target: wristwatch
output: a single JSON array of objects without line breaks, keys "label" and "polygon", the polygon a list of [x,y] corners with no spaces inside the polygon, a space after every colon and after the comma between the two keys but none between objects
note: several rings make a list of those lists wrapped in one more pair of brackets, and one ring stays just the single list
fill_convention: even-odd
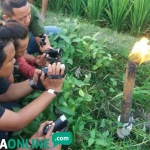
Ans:
[{"label": "wristwatch", "polygon": [[32,78],[30,79],[29,80],[29,85],[30,85],[32,89],[36,89],[36,87],[34,83]]},{"label": "wristwatch", "polygon": [[47,92],[53,94],[58,95],[59,93],[52,89],[48,89]]}]

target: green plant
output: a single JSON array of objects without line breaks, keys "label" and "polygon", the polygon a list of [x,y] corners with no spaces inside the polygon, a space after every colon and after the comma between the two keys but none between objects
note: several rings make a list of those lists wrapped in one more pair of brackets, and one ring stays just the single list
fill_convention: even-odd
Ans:
[{"label": "green plant", "polygon": [[130,30],[131,34],[137,36],[141,34],[142,33],[144,33],[150,31],[149,25],[150,21],[149,22],[150,18],[150,11],[149,0],[135,0],[131,3],[133,3],[133,7],[131,12],[130,13],[130,22],[129,20]]},{"label": "green plant", "polygon": [[85,7],[86,9],[85,0],[66,0],[66,6],[69,11],[69,13],[76,17],[81,15],[84,11]]},{"label": "green plant", "polygon": [[100,0],[102,1],[96,0],[88,0],[88,8],[87,6],[88,11],[87,9],[88,18],[96,24],[97,24],[102,21],[103,21],[104,16],[102,15],[104,15],[104,11],[106,7],[107,1],[105,0]]},{"label": "green plant", "polygon": [[109,1],[109,0],[107,2],[108,6],[108,10],[107,8],[106,11],[110,20],[111,24],[109,25],[111,26],[113,30],[115,30],[119,32],[121,31],[123,27],[131,9],[131,5],[132,6],[130,2],[130,0],[113,0]]},{"label": "green plant", "polygon": [[56,10],[54,11],[59,12],[63,12],[65,6],[63,5],[65,5],[65,1],[63,0],[55,0],[55,6]]},{"label": "green plant", "polygon": [[[55,120],[56,118],[53,112],[53,103],[58,107],[60,111],[66,115],[69,121],[69,126],[68,130],[73,134],[73,143],[64,149],[81,150],[79,149],[90,150],[125,150],[131,149],[135,150],[139,149],[148,150],[149,148],[149,140],[150,142],[149,134],[146,130],[144,125],[146,122],[145,115],[149,110],[149,103],[150,99],[149,95],[150,85],[150,64],[148,63],[140,65],[137,70],[135,86],[133,93],[133,105],[132,110],[134,115],[135,123],[133,126],[133,130],[129,136],[122,140],[117,138],[116,133],[117,128],[122,126],[121,122],[117,122],[118,116],[120,115],[122,96],[122,91],[124,82],[125,66],[128,60],[127,57],[136,39],[127,35],[117,33],[111,30],[98,28],[95,26],[88,24],[85,25],[77,20],[73,20],[63,17],[58,22],[58,26],[62,29],[63,33],[55,37],[50,35],[50,40],[53,47],[59,47],[63,48],[61,62],[65,63],[67,76],[64,80],[62,91],[53,101],[37,118],[21,131],[15,132],[13,138],[29,138],[38,127],[38,125],[46,120]],[[40,95],[40,91],[36,91],[20,101],[24,106]],[[54,41],[59,37],[62,39],[58,44]],[[51,14],[51,16],[55,15],[57,14]],[[87,32],[88,30],[92,32]]]},{"label": "green plant", "polygon": [[42,1],[40,0],[36,0],[35,2],[34,0],[34,5],[39,8],[43,7],[42,6]]}]

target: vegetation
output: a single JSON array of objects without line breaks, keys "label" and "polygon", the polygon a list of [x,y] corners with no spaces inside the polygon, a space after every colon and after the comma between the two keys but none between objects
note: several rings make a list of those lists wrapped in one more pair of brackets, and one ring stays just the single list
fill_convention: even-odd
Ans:
[{"label": "vegetation", "polygon": [[[49,4],[49,10],[51,10],[57,12],[61,12],[64,14],[70,14],[74,16],[74,17],[78,17],[81,16],[86,19],[90,22],[95,24],[101,27],[108,27],[118,32],[127,32],[135,36],[144,35],[149,35],[150,31],[150,5],[149,0],[52,0]],[[41,9],[41,0],[36,0],[35,5],[39,6]]]},{"label": "vegetation", "polygon": [[[63,34],[59,35],[63,40],[58,43],[54,42],[57,37],[50,36],[50,40],[54,48],[55,47],[62,47],[63,49],[62,61],[66,66],[67,79],[65,79],[62,91],[56,99],[48,106],[46,110],[42,113],[24,129],[13,134],[13,138],[28,138],[36,131],[40,123],[46,120],[56,120],[52,108],[54,103],[59,109],[59,110],[67,116],[69,120],[69,126],[68,130],[73,134],[73,143],[67,147],[63,147],[64,150],[69,148],[73,150],[82,150],[80,149],[89,150],[126,150],[130,149],[137,150],[148,150],[150,142],[149,131],[146,129],[148,121],[146,116],[149,112],[150,102],[150,96],[149,92],[150,88],[150,63],[146,63],[139,66],[137,68],[136,80],[133,95],[133,99],[132,110],[135,122],[131,134],[123,140],[118,138],[116,134],[117,128],[123,126],[117,120],[121,110],[121,106],[122,94],[126,64],[128,61],[128,56],[135,42],[140,39],[125,34],[116,32],[116,31],[122,31],[122,28],[127,29],[131,26],[131,22],[127,24],[132,15],[130,10],[137,9],[133,7],[133,1],[123,0],[119,3],[120,7],[129,6],[130,9],[123,8],[116,14],[113,9],[117,9],[113,3],[118,3],[114,0],[111,0],[112,5],[109,3],[102,0],[100,5],[90,6],[89,5],[91,1],[79,0],[70,7],[70,12],[74,10],[74,17],[78,13],[84,16],[91,18],[96,14],[96,19],[90,20],[99,23],[111,26],[114,30],[103,28],[90,24],[89,21],[81,19],[75,19],[61,14],[48,12],[47,19],[45,23],[46,25],[50,24],[59,26],[62,30]],[[68,5],[73,1],[67,1],[55,0],[57,4],[56,6],[54,2],[49,4],[52,8],[56,8],[56,10],[69,12],[69,9],[58,9],[61,2],[61,6]],[[21,104],[25,105],[31,101],[39,95],[41,91],[37,91],[21,100]],[[107,5],[107,10],[105,7],[101,10],[101,14],[94,13],[94,10],[101,5]],[[79,7],[74,7],[79,3],[85,6],[88,4],[88,9],[84,7],[86,9],[79,9]],[[92,14],[84,15],[88,10],[90,10]],[[99,16],[107,18],[99,20]],[[92,0],[92,5],[98,1]],[[140,33],[146,29],[140,28]],[[126,13],[126,17],[122,15]],[[141,2],[147,2],[142,0]]]}]

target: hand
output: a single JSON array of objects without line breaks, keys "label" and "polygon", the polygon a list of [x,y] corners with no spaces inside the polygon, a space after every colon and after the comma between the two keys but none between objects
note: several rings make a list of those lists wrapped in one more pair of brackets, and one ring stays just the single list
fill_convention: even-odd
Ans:
[{"label": "hand", "polygon": [[14,83],[14,77],[12,73],[10,76],[6,78],[7,81],[11,83]]},{"label": "hand", "polygon": [[[49,145],[48,146],[50,147],[49,150],[53,150],[53,145],[51,137],[52,132],[55,125],[53,122],[54,121],[47,121],[43,123],[42,123],[37,131],[29,140],[31,143],[32,139],[36,139],[40,140],[49,139]],[[43,130],[45,126],[50,125],[51,123],[51,126],[47,134],[45,135],[43,134]]]},{"label": "hand", "polygon": [[43,52],[47,49],[52,49],[54,48],[49,45],[43,45],[43,47],[40,47],[40,51]]},{"label": "hand", "polygon": [[[49,135],[49,134],[52,133],[54,127],[54,124],[53,121],[45,121],[44,123],[41,124],[38,130],[37,130],[37,132],[35,133],[36,136],[39,139],[43,138],[43,137],[47,137],[47,134]],[[49,133],[49,130],[48,133],[47,133],[46,135],[43,134],[43,130],[45,126],[50,125],[51,124],[51,128],[49,129],[50,130],[50,133]],[[48,134],[49,133],[49,134]],[[49,137],[48,138],[49,138]]]},{"label": "hand", "polygon": [[[42,83],[46,90],[51,89],[55,90],[56,92],[60,92],[60,91],[62,87],[63,79],[52,79],[46,78],[44,73],[42,71],[42,76],[41,74],[40,79]],[[65,68],[63,67],[64,68],[60,68],[61,64],[59,61],[56,65],[56,63],[51,64],[53,65],[49,64],[48,66],[48,70],[47,74],[48,76],[51,75],[63,75],[64,73]]]},{"label": "hand", "polygon": [[[48,147],[50,148],[46,149],[42,149],[45,150],[61,150],[61,145],[57,145],[57,146],[53,148],[52,135],[51,137],[52,133],[52,132],[54,128],[55,124],[53,123],[52,123],[50,128],[47,134],[40,138],[43,139],[49,139],[49,143]],[[42,124],[39,131],[40,133],[41,128],[43,131],[43,129],[46,125],[50,125],[48,124],[50,123],[46,122]]]},{"label": "hand", "polygon": [[42,72],[41,70],[37,69],[35,69],[34,76],[33,75],[33,80],[35,87],[37,85],[38,79]]},{"label": "hand", "polygon": [[50,56],[48,54],[47,56],[44,52],[43,55],[38,55],[35,59],[35,63],[39,66],[48,66],[48,62],[49,63],[45,58]]}]

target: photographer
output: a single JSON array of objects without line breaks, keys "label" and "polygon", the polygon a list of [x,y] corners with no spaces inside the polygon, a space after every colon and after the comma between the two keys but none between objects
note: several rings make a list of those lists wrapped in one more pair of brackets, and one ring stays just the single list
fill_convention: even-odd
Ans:
[{"label": "photographer", "polygon": [[[41,18],[37,9],[31,4],[29,4],[27,0],[1,0],[1,4],[2,12],[0,12],[0,16],[4,19],[7,20],[11,20],[9,19],[15,20],[21,24],[26,27],[28,27],[29,33],[29,39],[27,49],[28,54],[25,54],[26,53],[25,51],[24,56],[20,58],[18,58],[19,70],[27,79],[33,76],[34,73],[36,69],[33,65],[43,65],[43,63],[44,63],[43,59],[44,55],[43,57],[42,55],[35,58],[34,56],[28,55],[39,51],[43,52],[47,49],[52,49],[47,34],[48,36],[51,32],[53,35],[57,35],[57,34],[62,31],[57,27],[55,26],[44,26],[42,22]],[[45,45],[39,47],[40,40],[39,34],[43,34],[45,38]],[[39,63],[41,62],[43,62],[42,64]],[[13,79],[10,80],[13,81]]]},{"label": "photographer", "polygon": [[[50,42],[47,35],[49,35],[51,32],[53,35],[57,35],[57,34],[62,31],[57,27],[55,26],[44,26],[41,19],[40,15],[37,9],[31,4],[26,0],[1,0],[1,7],[2,11],[0,15],[0,16],[6,20],[13,19],[11,20],[15,20],[21,24],[26,27],[28,27],[29,33],[30,35],[29,42],[27,50],[28,54],[32,54],[38,51],[39,49],[42,53],[43,52],[47,49],[52,49]],[[39,47],[40,40],[39,34],[43,34],[45,37],[45,44],[43,47]]]},{"label": "photographer", "polygon": [[[40,70],[37,69],[34,74],[33,79],[18,83],[11,84],[5,79],[9,77],[10,77],[13,71],[15,61],[14,57],[19,53],[23,51],[20,48],[18,51],[18,47],[24,47],[24,45],[27,45],[28,39],[28,30],[16,21],[8,20],[10,21],[4,22],[0,22],[0,86],[0,122],[0,142],[2,138],[3,139],[7,139],[8,138],[6,130],[7,131],[15,131],[19,130],[23,128],[27,125],[35,118],[47,107],[60,91],[63,83],[63,79],[53,79],[45,78],[45,74]],[[19,112],[14,112],[12,111],[12,107],[18,103],[14,102],[10,103],[11,101],[15,101],[25,96],[34,91],[34,89],[38,81],[39,76],[42,83],[45,89],[41,95],[26,106],[18,111]],[[48,64],[48,70],[47,74],[50,75],[60,75],[64,74],[64,69],[66,68],[61,68],[61,64],[59,63]],[[15,40],[11,38],[12,34],[14,38],[15,36]]]}]

